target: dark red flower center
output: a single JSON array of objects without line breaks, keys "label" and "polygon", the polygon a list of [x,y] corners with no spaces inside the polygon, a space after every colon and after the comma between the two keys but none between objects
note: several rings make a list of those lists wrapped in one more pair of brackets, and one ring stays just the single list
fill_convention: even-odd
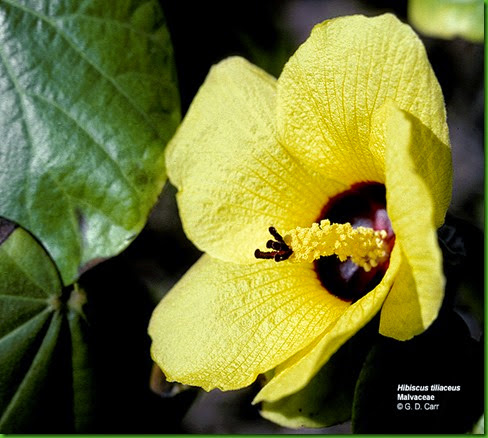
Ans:
[{"label": "dark red flower center", "polygon": [[[349,223],[354,227],[362,226],[387,231],[386,241],[390,254],[393,247],[395,238],[389,218],[386,211],[385,185],[377,183],[359,183],[329,200],[316,222],[327,218],[333,223]],[[338,297],[348,301],[356,301],[376,287],[381,281],[389,266],[389,258],[367,272],[349,259],[342,262],[335,256],[327,256],[315,261],[315,268],[322,283],[329,292]]]}]

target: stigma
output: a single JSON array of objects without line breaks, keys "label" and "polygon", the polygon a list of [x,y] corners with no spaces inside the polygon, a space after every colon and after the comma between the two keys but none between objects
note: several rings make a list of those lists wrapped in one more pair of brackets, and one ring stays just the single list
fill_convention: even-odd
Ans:
[{"label": "stigma", "polygon": [[256,258],[261,259],[273,259],[277,262],[287,260],[291,256],[293,252],[289,246],[285,242],[283,238],[277,231],[274,227],[270,227],[268,230],[275,240],[268,240],[266,244],[266,248],[272,249],[272,251],[264,252],[258,249],[256,249],[254,254]]},{"label": "stigma", "polygon": [[265,252],[257,249],[254,257],[262,259],[273,259],[277,262],[287,260],[294,262],[307,262],[311,263],[322,257],[336,255],[342,263],[349,259],[367,272],[389,258],[389,247],[386,241],[387,235],[386,230],[376,230],[364,226],[354,227],[349,223],[332,223],[327,218],[318,223],[314,223],[308,228],[298,227],[285,233],[281,236],[273,226],[268,230],[275,240],[268,240],[266,247],[272,250]]}]

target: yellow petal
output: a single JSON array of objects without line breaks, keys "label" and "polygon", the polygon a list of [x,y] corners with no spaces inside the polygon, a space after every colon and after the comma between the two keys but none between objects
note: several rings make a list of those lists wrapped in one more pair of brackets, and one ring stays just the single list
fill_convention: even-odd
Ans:
[{"label": "yellow petal", "polygon": [[380,333],[386,336],[392,337],[399,340],[407,340],[425,330],[420,304],[419,298],[411,267],[405,257],[401,265],[395,282],[382,308],[380,322]]},{"label": "yellow petal", "polygon": [[402,23],[392,15],[388,14],[373,18],[355,16],[336,18],[317,25],[308,39],[288,62],[278,80],[278,104],[277,126],[279,138],[291,151],[322,174],[349,184],[360,181],[373,181],[384,182],[384,145],[370,142],[371,128],[373,114],[388,98],[393,99],[400,108],[409,112],[419,119],[444,143],[448,145],[448,134],[442,93],[427,58],[423,45],[410,27]]},{"label": "yellow petal", "polygon": [[241,58],[230,58],[213,67],[194,100],[181,126],[170,144],[166,155],[169,178],[178,189],[177,199],[184,228],[189,238],[201,249],[214,257],[239,263],[255,262],[254,250],[264,245],[269,236],[267,227],[274,226],[280,230],[290,229],[300,225],[308,226],[317,219],[328,196],[334,195],[346,186],[312,175],[278,143],[275,137],[275,79]]},{"label": "yellow petal", "polygon": [[439,166],[438,177],[442,178],[443,169],[442,150],[442,143],[431,142],[426,145],[418,146],[424,138],[417,135],[416,120],[393,105],[389,105],[388,110],[389,116],[386,121],[386,187],[387,209],[396,237],[395,245],[401,248],[403,261],[400,273],[382,309],[380,324],[380,333],[401,340],[406,340],[424,331],[436,317],[441,306],[444,292],[444,281],[442,263],[442,255],[438,245],[434,215],[431,181],[425,174],[429,162],[434,173],[434,162]]},{"label": "yellow petal", "polygon": [[380,284],[373,290],[348,308],[338,320],[320,337],[307,347],[277,367],[274,377],[269,382],[258,394],[254,400],[254,404],[261,401],[273,402],[294,393],[304,388],[320,369],[336,351],[377,313],[389,291],[396,275],[401,259],[399,250],[395,247],[392,252],[389,268]]},{"label": "yellow petal", "polygon": [[[388,98],[384,105],[373,114],[373,123],[371,135],[371,145],[382,145],[381,149],[390,148],[389,153],[396,154],[396,150],[401,146],[408,151],[410,165],[414,167],[416,172],[424,182],[429,193],[434,211],[434,224],[438,229],[444,221],[445,215],[451,199],[452,187],[452,174],[451,151],[448,143],[444,143],[418,119],[411,114],[404,112],[404,116],[408,119],[410,127],[408,132],[403,132],[408,137],[402,137],[402,132],[396,132],[394,128],[390,129],[391,137],[387,139],[388,118],[400,109],[397,104]],[[407,170],[408,163],[396,162],[398,169],[390,169],[390,173],[394,172],[398,174],[403,169]],[[418,206],[418,211],[422,211],[422,207]],[[413,203],[415,198],[408,202]],[[376,150],[381,148],[377,146]]]},{"label": "yellow petal", "polygon": [[260,412],[261,416],[284,427],[293,428],[311,427],[315,428],[332,426],[344,422],[351,418],[351,413],[355,384],[365,356],[360,347],[366,338],[360,336],[350,340],[336,352],[302,390],[274,402],[262,402]]},{"label": "yellow petal", "polygon": [[203,256],[158,305],[151,319],[149,333],[153,341],[151,351],[153,358],[163,371],[169,380],[202,387],[207,390],[218,388],[225,390],[241,388],[252,383],[258,375],[273,368],[311,343],[348,308],[349,304],[326,292],[317,277],[312,264],[303,265],[265,261],[249,265],[238,265]]}]

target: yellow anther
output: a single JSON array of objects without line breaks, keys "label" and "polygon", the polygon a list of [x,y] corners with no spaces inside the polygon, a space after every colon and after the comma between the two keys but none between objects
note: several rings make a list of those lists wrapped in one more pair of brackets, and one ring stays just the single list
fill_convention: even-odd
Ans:
[{"label": "yellow anther", "polygon": [[314,223],[308,228],[299,227],[284,234],[284,241],[293,252],[289,259],[291,261],[299,261],[312,262],[323,256],[335,255],[342,261],[350,259],[367,272],[384,260],[388,257],[387,245],[384,240],[388,233],[384,230],[373,230],[372,228],[362,227],[353,228],[350,223],[340,224],[332,223],[328,220],[323,220],[319,223]]}]

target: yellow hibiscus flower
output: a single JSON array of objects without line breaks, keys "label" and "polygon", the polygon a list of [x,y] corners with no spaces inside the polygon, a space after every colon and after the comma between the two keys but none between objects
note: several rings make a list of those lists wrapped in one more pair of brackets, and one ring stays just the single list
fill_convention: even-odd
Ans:
[{"label": "yellow hibiscus flower", "polygon": [[205,253],[158,305],[151,319],[152,355],[169,380],[210,389],[232,390],[250,385],[258,375],[274,368],[274,375],[256,397],[256,401],[276,401],[303,388],[331,356],[381,309],[380,333],[404,341],[424,331],[436,317],[443,298],[442,258],[435,231],[443,222],[451,194],[451,157],[443,96],[421,42],[410,28],[390,14],[374,18],[355,16],[336,18],[317,25],[308,40],[294,53],[277,80],[239,57],[229,58],[212,68],[166,152],[169,179],[178,189],[177,198],[185,233]]}]

